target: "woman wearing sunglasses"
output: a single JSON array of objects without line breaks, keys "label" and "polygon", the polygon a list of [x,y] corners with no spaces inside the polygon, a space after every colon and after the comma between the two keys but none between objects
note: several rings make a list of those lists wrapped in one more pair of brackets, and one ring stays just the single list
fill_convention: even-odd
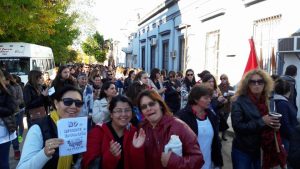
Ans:
[{"label": "woman wearing sunglasses", "polygon": [[180,109],[182,109],[186,106],[188,98],[188,95],[191,89],[196,83],[194,73],[195,72],[191,69],[187,69],[185,75],[185,76],[182,83],[181,90],[181,104]]},{"label": "woman wearing sunglasses", "polygon": [[[282,145],[279,132],[280,124],[280,120],[276,117],[269,115],[268,100],[269,95],[273,87],[273,82],[270,76],[264,71],[260,69],[255,69],[247,73],[242,80],[236,93],[232,100],[232,110],[231,114],[232,124],[235,134],[232,145],[232,159],[233,169],[259,169],[264,168],[268,169],[280,165],[282,169],[286,163],[285,151],[281,145]],[[261,166],[261,149],[263,153],[262,164]]]},{"label": "woman wearing sunglasses", "polygon": [[[127,97],[120,95],[117,96],[112,98],[109,107],[111,121],[106,123],[101,126],[97,126],[89,132],[87,146],[87,150],[83,157],[82,168],[89,168],[92,166],[96,166],[101,165],[105,169],[144,169],[145,165],[144,150],[145,134],[142,128],[137,135],[137,129],[129,123],[133,115],[132,110],[133,106]],[[96,161],[99,157],[101,160]]]},{"label": "woman wearing sunglasses", "polygon": [[[152,90],[146,90],[141,93],[138,97],[139,102],[138,106],[145,118],[145,121],[140,125],[144,130],[146,134],[145,149],[145,159],[147,159],[145,163],[147,169],[161,169],[165,168],[172,169],[197,169],[201,168],[204,163],[203,157],[197,140],[197,137],[191,129],[184,122],[177,118],[173,117],[169,109],[161,97],[156,91]],[[178,148],[182,150],[182,156],[178,155],[174,152],[170,151],[165,152],[164,150],[170,139],[172,135],[177,135],[179,138],[182,145]]]},{"label": "woman wearing sunglasses", "polygon": [[47,168],[51,169],[56,168],[60,168],[69,169],[72,167],[73,161],[75,161],[75,156],[69,156],[59,157],[59,153],[58,149],[59,145],[63,144],[63,140],[58,138],[57,133],[57,129],[56,125],[58,120],[65,118],[77,117],[80,111],[83,104],[82,100],[83,98],[81,91],[77,88],[73,86],[66,85],[53,95],[54,110],[51,114],[43,118],[30,128],[27,134],[22,153],[21,158],[17,167],[18,168],[23,169],[36,168],[34,169]]}]

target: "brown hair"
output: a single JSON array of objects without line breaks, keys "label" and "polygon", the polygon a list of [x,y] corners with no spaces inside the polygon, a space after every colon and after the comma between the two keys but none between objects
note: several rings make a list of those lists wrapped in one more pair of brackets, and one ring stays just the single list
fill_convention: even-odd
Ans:
[{"label": "brown hair", "polygon": [[256,69],[248,72],[240,82],[238,88],[237,93],[236,91],[234,98],[233,96],[234,101],[238,96],[245,95],[247,95],[249,87],[249,82],[252,76],[254,75],[258,75],[263,79],[265,83],[264,88],[262,94],[266,99],[267,100],[273,89],[273,87],[274,83],[272,79],[268,73],[261,69]]},{"label": "brown hair", "polygon": [[162,113],[165,115],[172,116],[172,114],[169,108],[158,93],[156,91],[152,90],[146,90],[142,91],[139,95],[137,100],[139,101],[138,103],[138,107],[140,111],[141,112],[142,112],[140,107],[141,105],[141,99],[146,96],[147,98],[148,96],[151,100],[156,101],[157,101],[162,109]]}]

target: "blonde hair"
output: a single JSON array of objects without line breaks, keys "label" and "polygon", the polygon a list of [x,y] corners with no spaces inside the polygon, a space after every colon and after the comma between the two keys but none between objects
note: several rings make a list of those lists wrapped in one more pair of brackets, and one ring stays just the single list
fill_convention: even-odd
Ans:
[{"label": "blonde hair", "polygon": [[259,75],[264,81],[265,82],[263,91],[262,92],[262,97],[263,95],[266,99],[267,100],[273,89],[274,83],[272,79],[268,73],[261,69],[256,69],[248,72],[240,82],[238,88],[237,92],[236,92],[234,97],[233,98],[234,101],[238,96],[245,95],[247,95],[249,87],[249,82],[252,76],[255,75]]}]

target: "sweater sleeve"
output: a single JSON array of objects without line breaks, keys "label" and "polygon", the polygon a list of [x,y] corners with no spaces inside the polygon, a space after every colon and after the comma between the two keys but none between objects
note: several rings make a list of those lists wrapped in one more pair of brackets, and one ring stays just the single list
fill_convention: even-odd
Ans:
[{"label": "sweater sleeve", "polygon": [[31,168],[39,169],[43,168],[43,167],[51,158],[52,157],[47,157],[44,152],[43,142],[41,130],[38,125],[33,125],[29,130],[27,134],[25,142],[23,148],[21,158],[18,164],[17,169],[33,169]]}]

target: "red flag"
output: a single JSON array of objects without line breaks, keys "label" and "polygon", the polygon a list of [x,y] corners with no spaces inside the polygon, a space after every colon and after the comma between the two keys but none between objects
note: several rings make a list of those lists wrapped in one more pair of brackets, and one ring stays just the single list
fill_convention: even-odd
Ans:
[{"label": "red flag", "polygon": [[272,47],[271,59],[271,63],[272,73],[275,74],[276,72],[276,60],[275,56],[274,47]]},{"label": "red flag", "polygon": [[250,47],[250,52],[246,67],[245,68],[244,72],[243,76],[244,75],[249,71],[255,69],[259,68],[258,67],[258,61],[255,49],[255,47],[253,39],[251,39],[253,38],[249,39]]}]

